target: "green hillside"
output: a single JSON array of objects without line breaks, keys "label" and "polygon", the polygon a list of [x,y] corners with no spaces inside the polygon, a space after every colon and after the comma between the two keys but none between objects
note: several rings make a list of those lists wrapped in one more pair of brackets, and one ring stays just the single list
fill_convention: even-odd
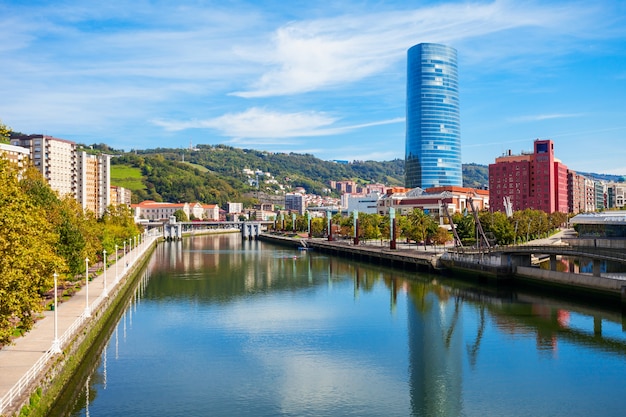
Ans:
[{"label": "green hillside", "polygon": [[[123,186],[133,191],[133,202],[151,199],[158,201],[176,202],[181,201],[223,204],[228,201],[245,201],[243,195],[255,190],[256,175],[245,175],[244,168],[254,171],[260,171],[260,191],[270,195],[302,187],[309,193],[323,195],[328,193],[330,181],[351,180],[363,185],[371,183],[382,183],[389,186],[404,186],[404,161],[400,159],[389,161],[356,161],[344,164],[321,160],[309,154],[278,153],[236,148],[223,145],[200,145],[196,150],[163,148],[144,150],[136,150],[131,153],[123,153],[112,158],[111,172],[113,185]],[[471,164],[463,166],[464,186],[482,189],[488,182],[486,166]],[[270,173],[277,184],[267,184],[265,173]],[[285,185],[285,190],[280,189],[280,185]]]}]

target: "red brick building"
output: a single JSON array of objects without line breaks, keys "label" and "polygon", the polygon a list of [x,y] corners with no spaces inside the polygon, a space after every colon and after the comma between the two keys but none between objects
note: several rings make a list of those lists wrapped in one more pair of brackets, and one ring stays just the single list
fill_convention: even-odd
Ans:
[{"label": "red brick building", "polygon": [[510,151],[505,155],[496,159],[495,163],[489,165],[489,197],[490,207],[495,211],[505,211],[505,198],[510,199],[513,211],[522,210],[527,208],[544,211],[550,213],[558,211],[568,213],[568,168],[554,156],[554,146],[552,140],[535,140],[533,153],[523,153],[519,155],[512,155]]}]

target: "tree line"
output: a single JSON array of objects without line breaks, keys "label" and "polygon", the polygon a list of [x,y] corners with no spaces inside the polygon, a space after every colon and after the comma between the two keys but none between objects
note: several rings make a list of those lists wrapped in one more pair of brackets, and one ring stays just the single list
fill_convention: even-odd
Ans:
[{"label": "tree line", "polygon": [[[557,212],[549,214],[539,210],[527,209],[515,212],[511,218],[500,212],[481,211],[477,213],[478,220],[490,245],[510,245],[548,236],[567,223],[568,214]],[[441,219],[417,208],[405,215],[396,215],[395,232],[396,239],[425,244],[444,245],[454,239],[448,219]],[[391,220],[389,215],[358,213],[359,240],[389,240],[391,236]],[[295,232],[310,232],[312,237],[327,237],[329,232],[327,218],[312,218],[309,225],[307,217],[299,215],[294,218],[290,216],[279,219],[273,227],[279,230]],[[470,212],[463,213],[457,212],[451,218],[460,241],[465,246],[473,246],[478,244],[480,237],[477,233],[476,217]],[[344,215],[337,213],[331,218],[331,233],[338,238],[354,238],[354,214]]]},{"label": "tree line", "polygon": [[112,207],[99,219],[93,213],[84,211],[77,201],[71,196],[60,197],[49,186],[38,170],[32,166],[22,171],[6,159],[0,157],[0,254],[0,344],[7,344],[13,335],[29,330],[33,325],[37,315],[43,308],[46,294],[53,288],[53,274],[57,273],[62,284],[75,285],[77,275],[85,274],[85,258],[89,258],[93,264],[102,260],[103,249],[110,254],[115,253],[115,245],[121,248],[126,241],[141,233],[140,228],[135,223],[130,209],[124,206]]}]

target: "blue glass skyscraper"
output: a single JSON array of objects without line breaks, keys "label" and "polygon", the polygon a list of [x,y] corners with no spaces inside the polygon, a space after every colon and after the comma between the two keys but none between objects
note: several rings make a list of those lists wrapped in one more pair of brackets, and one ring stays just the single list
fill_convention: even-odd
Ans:
[{"label": "blue glass skyscraper", "polygon": [[443,186],[462,186],[462,172],[457,60],[457,50],[448,46],[429,43],[421,43],[408,49],[405,172],[405,187],[410,188],[425,188]]}]

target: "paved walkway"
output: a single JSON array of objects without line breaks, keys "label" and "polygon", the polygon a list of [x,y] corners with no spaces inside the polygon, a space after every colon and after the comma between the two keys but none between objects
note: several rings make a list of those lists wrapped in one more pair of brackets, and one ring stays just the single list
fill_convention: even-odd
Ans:
[{"label": "paved walkway", "polygon": [[[36,365],[43,364],[54,355],[52,348],[55,337],[55,311],[44,311],[42,319],[37,320],[32,330],[13,341],[13,344],[0,348],[0,416],[7,410],[13,401],[13,397],[21,395],[21,389],[27,388],[31,381],[24,381],[37,375]],[[61,349],[65,348],[64,341],[71,337],[66,333],[85,315],[87,304],[87,294],[89,303],[91,309],[99,304],[99,299],[104,292],[104,285],[105,273],[103,272],[88,283],[88,291],[85,285],[68,300],[58,304],[57,312],[57,331],[58,339],[62,340]],[[149,236],[146,240],[144,245],[139,245],[136,249],[119,258],[118,262],[108,267],[106,272],[107,289],[109,293],[132,268],[154,241],[155,236]],[[120,279],[116,281],[116,274]]]}]

